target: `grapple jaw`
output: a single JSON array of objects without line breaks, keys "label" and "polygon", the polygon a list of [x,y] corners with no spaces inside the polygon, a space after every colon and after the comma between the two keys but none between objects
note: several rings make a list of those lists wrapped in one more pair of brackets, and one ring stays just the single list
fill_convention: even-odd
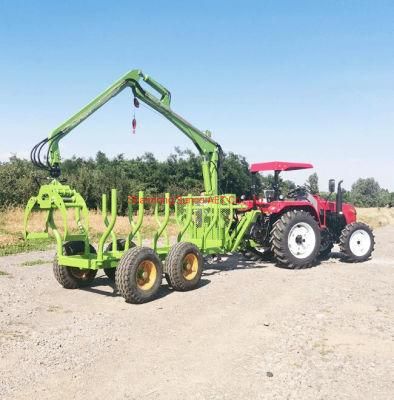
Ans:
[{"label": "grapple jaw", "polygon": [[[25,239],[40,239],[49,237],[49,228],[51,228],[56,239],[61,238],[65,241],[72,240],[80,240],[84,241],[87,239],[88,225],[88,212],[85,201],[77,191],[65,185],[54,179],[51,183],[41,186],[38,195],[30,198],[26,206],[24,216],[24,229],[23,233]],[[39,211],[46,211],[45,226],[42,232],[33,232],[29,231],[29,221],[32,214]],[[69,230],[67,210],[71,208],[75,210],[75,219],[79,230],[79,234],[70,234]],[[54,220],[54,212],[58,210],[60,212],[62,223],[62,235],[58,230]]]}]

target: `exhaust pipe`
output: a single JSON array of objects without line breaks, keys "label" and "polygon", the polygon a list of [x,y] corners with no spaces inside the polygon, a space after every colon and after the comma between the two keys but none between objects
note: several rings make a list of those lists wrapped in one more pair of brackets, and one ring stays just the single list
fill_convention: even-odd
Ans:
[{"label": "exhaust pipe", "polygon": [[343,182],[343,180],[342,180],[338,182],[336,200],[336,211],[338,214],[342,214],[343,196],[342,188],[341,186]]}]

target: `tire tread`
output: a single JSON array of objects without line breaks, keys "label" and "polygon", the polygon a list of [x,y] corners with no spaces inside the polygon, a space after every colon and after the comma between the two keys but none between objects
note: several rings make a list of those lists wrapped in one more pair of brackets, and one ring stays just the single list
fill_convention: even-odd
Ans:
[{"label": "tire tread", "polygon": [[[202,256],[200,251],[194,244],[187,242],[179,242],[172,246],[167,256],[165,264],[165,276],[170,286],[174,289],[180,291],[185,291],[189,290],[194,289],[200,280],[203,266],[203,261]],[[185,254],[188,250],[192,251],[198,254],[199,264],[199,269],[197,283],[192,285],[191,282],[186,280],[183,276],[182,272],[179,267]]]},{"label": "tire tread", "polygon": [[299,262],[299,263],[292,261],[287,254],[288,252],[285,234],[286,228],[294,218],[299,218],[309,219],[312,224],[312,219],[317,225],[317,222],[311,214],[303,210],[292,210],[284,213],[273,225],[271,231],[271,237],[270,239],[271,249],[279,266],[291,269],[301,269],[310,268],[315,262],[318,252],[306,262]]},{"label": "tire tread", "polygon": [[[156,293],[159,289],[163,272],[161,262],[154,251],[150,248],[137,246],[129,249],[122,257],[116,269],[115,278],[116,286],[120,294],[125,298],[126,302],[137,304],[140,304],[150,300]],[[131,281],[131,276],[132,268],[136,265],[138,260],[141,256],[141,252],[145,256],[152,256],[153,255],[157,263],[156,267],[159,278],[160,284],[155,284],[154,288],[149,296],[144,296],[142,292],[135,288]]]},{"label": "tire tread", "polygon": [[[367,224],[360,222],[354,222],[347,225],[343,229],[341,233],[339,245],[340,251],[344,256],[345,260],[350,263],[359,263],[367,260],[371,255],[374,250],[375,244],[375,238],[371,229]],[[362,229],[366,231],[370,234],[371,238],[371,247],[367,254],[362,257],[358,257],[351,253],[350,249],[348,246],[349,240],[353,232],[358,229]]]}]

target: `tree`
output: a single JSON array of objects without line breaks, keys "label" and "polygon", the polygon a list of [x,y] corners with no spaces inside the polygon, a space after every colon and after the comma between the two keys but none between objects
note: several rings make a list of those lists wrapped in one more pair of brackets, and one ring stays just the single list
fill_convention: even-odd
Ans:
[{"label": "tree", "polygon": [[309,192],[313,194],[319,194],[319,181],[317,173],[315,172],[308,177],[305,183],[305,185]]},{"label": "tree", "polygon": [[10,206],[25,205],[33,193],[38,191],[36,178],[44,178],[45,175],[35,170],[30,162],[18,158],[12,155],[8,162],[0,163],[0,208]]},{"label": "tree", "polygon": [[390,208],[394,206],[394,192],[391,192],[390,195],[390,201],[388,205]]},{"label": "tree", "polygon": [[[252,177],[249,171],[249,165],[244,157],[231,152],[226,154],[223,161],[221,179],[220,183],[222,192],[225,193],[233,193],[240,197],[243,194],[249,197],[251,195]],[[258,192],[260,188],[260,181],[256,179],[256,191]]]},{"label": "tree", "polygon": [[370,178],[361,178],[356,181],[352,186],[350,197],[352,202],[357,206],[366,207],[375,207],[379,205],[379,201],[381,192],[380,184],[372,177]]},{"label": "tree", "polygon": [[381,189],[378,196],[378,202],[377,206],[380,207],[390,206],[391,202],[391,193],[386,189]]}]

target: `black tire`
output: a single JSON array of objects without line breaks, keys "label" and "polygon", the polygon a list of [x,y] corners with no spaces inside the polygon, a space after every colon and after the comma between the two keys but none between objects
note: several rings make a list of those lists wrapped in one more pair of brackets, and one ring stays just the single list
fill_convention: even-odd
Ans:
[{"label": "black tire", "polygon": [[[271,250],[273,253],[276,261],[279,266],[291,269],[301,269],[311,267],[314,263],[319,252],[321,239],[320,234],[320,230],[317,222],[311,214],[302,210],[293,210],[285,213],[274,223],[271,232]],[[308,252],[306,256],[298,257],[291,251],[290,246],[294,246],[294,243],[289,243],[289,235],[292,231],[293,228],[304,227],[308,226],[311,228],[310,233],[312,238],[314,237],[315,243],[311,244],[311,248]],[[300,234],[294,239],[297,241],[296,245],[301,245],[306,239]]]},{"label": "black tire", "polygon": [[[344,257],[345,261],[354,263],[366,261],[371,255],[374,250],[375,243],[374,236],[372,230],[369,226],[364,223],[359,222],[355,222],[345,226],[341,233],[340,240],[340,250]],[[361,240],[357,241],[357,237],[355,237],[352,235],[358,232],[363,232],[361,238],[365,235],[363,240],[367,240],[364,243],[364,248],[360,248],[360,253],[355,255],[354,251],[355,251],[353,246],[357,247],[361,244]],[[352,237],[355,242],[353,245],[351,241]]]},{"label": "black tire", "polygon": [[[113,268],[104,268],[104,272],[109,279],[113,282],[115,281],[116,267],[111,267]],[[126,241],[125,239],[117,239],[117,249],[121,251],[125,250],[125,245]],[[112,242],[107,246],[105,251],[112,251],[113,244]],[[130,242],[130,248],[132,248],[136,246],[134,242]]]},{"label": "black tire", "polygon": [[[97,273],[97,270],[85,269],[80,269],[75,267],[63,266],[59,264],[56,256],[53,263],[53,269],[54,275],[56,279],[64,288],[69,289],[75,289],[88,286],[92,283]],[[63,246],[65,256],[66,255],[75,255],[84,253],[84,245],[85,245],[83,241],[73,241],[69,242],[66,242]],[[95,248],[90,244],[90,253],[96,253]]]},{"label": "black tire", "polygon": [[331,235],[329,230],[327,228],[323,228],[321,231],[321,240],[319,252],[319,259],[324,260],[329,258],[331,254],[332,250],[334,246],[334,242]]},{"label": "black tire", "polygon": [[166,258],[165,265],[165,276],[168,283],[174,290],[183,291],[191,290],[197,287],[201,278],[204,264],[203,256],[198,248],[194,244],[187,242],[179,242],[172,246]]},{"label": "black tire", "polygon": [[[163,273],[163,269],[161,261],[155,252],[150,248],[137,246],[130,249],[124,253],[116,269],[115,280],[117,288],[120,293],[128,303],[140,304],[151,300],[157,293],[161,284]],[[146,272],[147,276],[143,276]]]},{"label": "black tire", "polygon": [[328,243],[322,243],[319,250],[319,258],[321,259],[325,259],[329,258],[330,255],[334,246],[334,243],[330,242]]}]

